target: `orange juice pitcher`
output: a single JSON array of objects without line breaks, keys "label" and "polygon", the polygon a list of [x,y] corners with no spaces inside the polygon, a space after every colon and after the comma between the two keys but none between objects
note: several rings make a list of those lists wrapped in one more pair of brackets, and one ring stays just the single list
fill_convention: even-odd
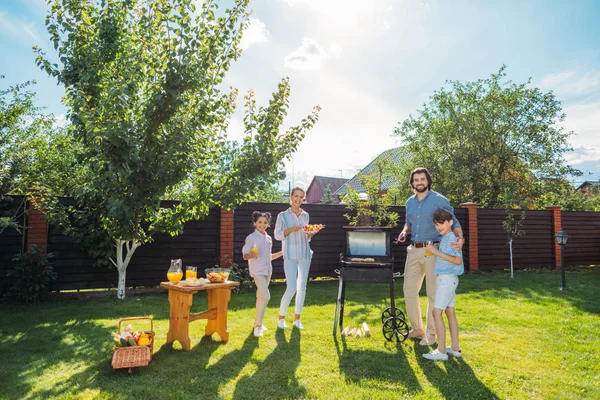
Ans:
[{"label": "orange juice pitcher", "polygon": [[168,271],[167,276],[168,280],[172,283],[177,283],[182,279],[183,275],[182,267],[182,263],[181,259],[177,259],[175,260],[171,260],[171,265]]}]

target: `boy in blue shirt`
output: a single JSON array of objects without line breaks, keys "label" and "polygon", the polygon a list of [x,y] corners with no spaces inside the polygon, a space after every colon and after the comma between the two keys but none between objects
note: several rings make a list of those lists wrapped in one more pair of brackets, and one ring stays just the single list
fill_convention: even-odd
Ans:
[{"label": "boy in blue shirt", "polygon": [[[438,342],[438,348],[422,356],[427,359],[434,360],[448,360],[448,354],[458,358],[462,356],[459,345],[458,336],[458,324],[455,312],[456,289],[459,281],[458,276],[464,274],[464,266],[461,251],[454,249],[449,244],[457,239],[452,231],[453,217],[451,213],[443,209],[439,209],[434,214],[433,219],[437,231],[443,235],[439,245],[439,250],[433,245],[427,245],[427,250],[437,256],[434,272],[436,276],[437,288],[433,312]],[[451,347],[445,347],[445,339],[446,333],[442,314],[444,310],[446,314],[451,338]]]}]

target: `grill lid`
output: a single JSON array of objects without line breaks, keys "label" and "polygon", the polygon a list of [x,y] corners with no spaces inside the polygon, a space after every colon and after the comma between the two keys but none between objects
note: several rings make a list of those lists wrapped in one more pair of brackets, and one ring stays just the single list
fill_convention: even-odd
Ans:
[{"label": "grill lid", "polygon": [[349,227],[344,227],[346,235],[346,257],[391,257],[390,238],[391,228],[385,227]]}]

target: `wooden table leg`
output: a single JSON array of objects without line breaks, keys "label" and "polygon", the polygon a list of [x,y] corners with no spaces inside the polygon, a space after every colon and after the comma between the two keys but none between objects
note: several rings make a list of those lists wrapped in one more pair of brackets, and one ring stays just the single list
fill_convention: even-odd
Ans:
[{"label": "wooden table leg", "polygon": [[171,343],[177,340],[179,341],[185,351],[189,351],[191,347],[191,341],[189,335],[190,309],[192,305],[193,297],[193,293],[186,293],[174,290],[169,290],[168,294],[168,298],[170,305],[170,321],[169,330],[167,334],[167,343]]},{"label": "wooden table leg", "polygon": [[231,288],[216,288],[207,291],[208,299],[208,306],[209,310],[216,309],[216,318],[213,319],[209,319],[205,331],[205,335],[210,336],[214,332],[218,333],[222,341],[228,341],[227,316],[228,308],[228,304],[231,294]]}]

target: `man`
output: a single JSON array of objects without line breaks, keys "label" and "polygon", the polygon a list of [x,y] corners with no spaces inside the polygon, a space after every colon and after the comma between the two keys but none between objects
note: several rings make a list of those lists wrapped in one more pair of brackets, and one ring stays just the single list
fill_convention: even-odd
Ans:
[{"label": "man", "polygon": [[[436,278],[434,272],[437,257],[433,255],[426,256],[425,252],[428,241],[438,244],[442,236],[436,229],[433,219],[434,213],[441,208],[451,212],[453,219],[452,230],[457,239],[452,244],[453,248],[460,250],[465,242],[460,224],[454,215],[453,208],[445,197],[431,189],[432,179],[429,171],[425,168],[417,168],[410,173],[409,182],[415,194],[406,201],[406,224],[396,240],[400,242],[405,242],[409,233],[411,236],[411,244],[407,249],[403,288],[407,314],[412,328],[409,333],[409,338],[421,339],[420,344],[426,346],[430,346],[436,343],[435,325],[432,313],[434,307],[436,287]],[[424,278],[426,278],[426,288],[428,303],[425,331],[423,328],[419,294]]]}]

